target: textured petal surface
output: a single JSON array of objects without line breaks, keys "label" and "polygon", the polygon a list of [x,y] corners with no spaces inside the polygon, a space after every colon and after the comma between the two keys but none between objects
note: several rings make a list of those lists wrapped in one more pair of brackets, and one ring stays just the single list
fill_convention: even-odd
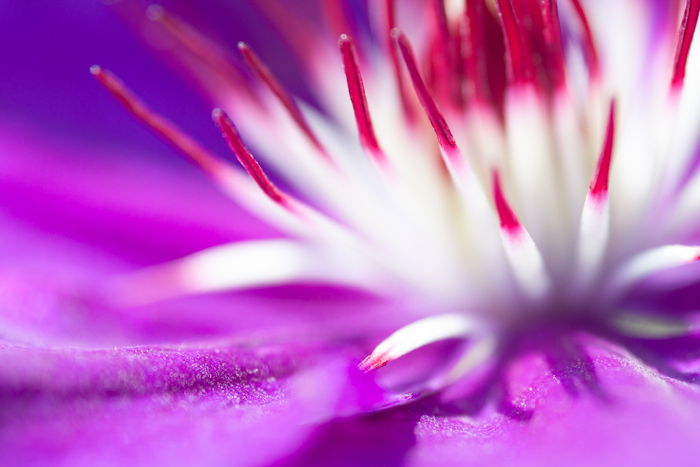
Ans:
[{"label": "textured petal surface", "polygon": [[2,408],[2,425],[0,429],[0,452],[5,463],[16,465],[158,465],[262,465],[294,449],[305,437],[309,424],[332,414],[337,403],[342,372],[310,368],[303,352],[287,349],[260,348],[255,350],[224,346],[220,348],[130,348],[117,350],[63,351],[2,346],[3,364],[0,374],[0,404]]},{"label": "textured petal surface", "polygon": [[511,367],[507,380],[509,398],[484,405],[483,397],[469,397],[449,406],[425,402],[375,415],[337,420],[317,430],[315,441],[291,463],[300,465],[313,461],[335,465],[353,465],[375,462],[388,465],[654,465],[661,461],[687,466],[700,454],[696,424],[698,414],[697,403],[699,395],[698,387],[662,377],[610,346],[594,343],[587,348],[589,358],[557,364],[535,355],[524,358]]}]

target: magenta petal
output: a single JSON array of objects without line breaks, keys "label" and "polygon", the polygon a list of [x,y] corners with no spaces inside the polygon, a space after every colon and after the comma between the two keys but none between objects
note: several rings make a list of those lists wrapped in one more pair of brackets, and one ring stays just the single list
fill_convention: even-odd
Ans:
[{"label": "magenta petal", "polygon": [[[531,413],[530,417],[513,416],[519,411],[504,410],[504,403],[493,403],[477,410],[468,396],[463,400],[464,414],[449,413],[432,402],[419,403],[374,415],[337,420],[316,431],[314,441],[293,461],[300,466],[314,459],[329,465],[353,465],[377,460],[383,465],[650,465],[659,462],[684,466],[700,455],[697,439],[700,393],[698,387],[662,377],[622,353],[620,349],[597,342],[587,347],[594,366],[594,381],[585,381],[587,373],[576,364],[557,368],[555,377],[544,357],[526,356],[508,372],[509,408]],[[577,387],[573,391],[563,383],[568,380]]]},{"label": "magenta petal", "polygon": [[[12,128],[0,127],[0,190],[3,211],[38,230],[49,231],[54,235],[85,243],[138,265],[148,265],[175,258],[211,246],[229,241],[275,235],[275,231],[245,212],[232,200],[225,197],[194,167],[182,166],[182,170],[154,164],[131,155],[115,154],[102,148],[89,148],[48,141],[36,143],[36,135]],[[181,157],[173,151],[173,158]]]},{"label": "magenta petal", "polygon": [[320,368],[309,367],[308,353],[293,349],[193,348],[138,348],[84,351],[35,349],[3,346],[0,351],[3,364],[0,370],[0,402],[3,422],[0,428],[0,458],[18,465],[249,465],[265,464],[294,450],[305,439],[311,423],[328,418],[334,412],[344,374],[328,364]]},{"label": "magenta petal", "polygon": [[641,309],[663,315],[674,316],[697,312],[698,308],[697,300],[700,289],[700,262],[695,261],[689,264],[656,272],[643,279],[630,290],[623,299],[621,307]]}]

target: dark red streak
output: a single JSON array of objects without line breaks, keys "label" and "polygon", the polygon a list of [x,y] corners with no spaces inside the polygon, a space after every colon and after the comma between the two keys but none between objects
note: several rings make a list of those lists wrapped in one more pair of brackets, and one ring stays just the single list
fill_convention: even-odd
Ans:
[{"label": "dark red streak", "polygon": [[389,58],[391,63],[401,103],[402,109],[406,118],[409,123],[414,123],[416,115],[415,109],[408,96],[406,87],[399,60],[397,46],[391,35],[391,31],[397,26],[396,17],[396,0],[385,0],[386,30],[387,49]]},{"label": "dark red streak", "polygon": [[432,0],[432,6],[435,23],[434,27],[436,34],[436,41],[434,45],[437,52],[431,55],[436,73],[436,84],[438,84],[445,98],[442,102],[448,102],[453,103],[458,106],[462,103],[462,97],[461,84],[462,86],[461,65],[458,59],[460,42],[459,37],[454,37],[450,30],[450,27],[445,6],[445,0]]},{"label": "dark red streak", "polygon": [[523,229],[517,217],[505,197],[501,186],[499,173],[495,170],[493,173],[493,193],[495,205],[499,218],[501,228],[511,234],[518,233]]},{"label": "dark red streak", "polygon": [[215,122],[221,131],[229,147],[246,171],[266,195],[276,203],[288,207],[289,198],[277,188],[269,179],[260,165],[245,146],[241,139],[237,129],[229,117],[220,109],[215,109],[212,113],[212,117]]},{"label": "dark red streak", "polygon": [[610,105],[608,120],[604,141],[597,167],[596,172],[589,188],[589,193],[593,198],[598,199],[606,195],[608,191],[609,181],[609,176],[612,160],[614,142],[615,126],[615,118],[616,102],[613,98]]},{"label": "dark red streak", "polygon": [[682,85],[684,80],[689,52],[696,27],[700,10],[700,0],[686,0],[684,13],[678,36],[678,43],[676,52],[672,82],[672,87],[676,88]]},{"label": "dark red streak", "polygon": [[372,123],[362,78],[358,64],[357,57],[352,39],[346,35],[342,35],[338,43],[342,56],[349,94],[351,100],[361,142],[364,146],[370,150],[372,155],[383,161],[384,157],[376,137]]},{"label": "dark red streak", "polygon": [[467,18],[468,42],[468,47],[465,56],[465,69],[469,78],[468,85],[471,90],[471,97],[483,103],[490,101],[491,97],[487,66],[485,29],[486,14],[488,14],[484,0],[470,0],[466,2],[465,13]]},{"label": "dark red streak", "polygon": [[280,102],[305,136],[324,158],[328,159],[328,154],[309,125],[295,101],[282,85],[272,74],[269,69],[250,48],[247,44],[242,42],[237,45],[246,62],[251,69],[258,77],[270,90]]},{"label": "dark red streak", "polygon": [[544,35],[548,50],[549,66],[547,72],[552,85],[555,89],[563,87],[565,80],[565,59],[562,47],[560,25],[558,11],[557,0],[543,0],[540,4],[540,8],[543,22],[545,27]]},{"label": "dark red streak", "polygon": [[581,24],[584,35],[584,42],[583,44],[585,56],[586,56],[591,77],[595,78],[599,77],[600,68],[598,52],[595,43],[589,21],[580,1],[581,0],[571,0],[572,4]]},{"label": "dark red streak", "polygon": [[214,173],[224,164],[217,157],[211,154],[171,122],[150,109],[131,91],[126,87],[122,81],[110,72],[94,64],[90,69],[91,73],[98,81],[108,91],[135,117],[155,133],[189,158],[207,172]]},{"label": "dark red streak", "polygon": [[455,141],[446,121],[429,92],[421,76],[411,47],[404,34],[394,29],[393,36],[397,42],[417,95],[426,113],[437,136],[440,146],[449,153],[453,153],[458,149]]},{"label": "dark red streak", "polygon": [[509,64],[509,75],[512,82],[520,84],[532,82],[534,75],[530,59],[531,55],[527,47],[522,30],[514,10],[511,0],[498,0],[498,7],[505,40]]}]

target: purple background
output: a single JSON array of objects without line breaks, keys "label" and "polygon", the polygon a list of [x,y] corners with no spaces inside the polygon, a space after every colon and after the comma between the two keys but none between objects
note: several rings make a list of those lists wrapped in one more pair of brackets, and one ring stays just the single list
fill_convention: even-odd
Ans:
[{"label": "purple background", "polygon": [[[173,151],[161,142],[135,121],[96,83],[87,70],[90,65],[97,63],[115,72],[150,105],[171,119],[214,151],[224,152],[225,148],[209,117],[213,105],[200,98],[176,72],[166,65],[154,51],[144,44],[106,2],[90,1],[81,2],[13,1],[0,3],[0,40],[3,45],[0,91],[0,119],[27,127],[42,138],[78,141],[96,146],[107,145],[115,149],[133,150],[140,157],[154,157],[167,164],[184,165],[181,159],[173,156]],[[249,41],[296,93],[305,95],[303,79],[290,71],[295,68],[294,60],[284,49],[281,38],[260,13],[248,1],[203,0],[195,4],[176,0],[160,2],[235,50],[235,43],[240,40]]]}]

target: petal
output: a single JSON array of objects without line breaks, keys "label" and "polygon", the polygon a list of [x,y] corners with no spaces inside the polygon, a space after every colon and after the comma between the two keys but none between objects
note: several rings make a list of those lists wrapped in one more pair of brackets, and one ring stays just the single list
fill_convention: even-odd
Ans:
[{"label": "petal", "polygon": [[294,449],[304,440],[311,422],[328,419],[337,405],[343,374],[330,367],[311,367],[308,351],[289,347],[252,350],[232,347],[210,348],[138,348],[81,351],[36,349],[3,346],[0,350],[4,362],[0,374],[0,400],[4,420],[0,429],[0,454],[17,464],[48,465],[162,465],[221,464],[262,465]]},{"label": "petal", "polygon": [[36,135],[15,129],[11,132],[5,127],[0,128],[0,180],[0,195],[3,211],[38,229],[88,244],[141,265],[172,259],[208,246],[236,239],[274,235],[273,231],[254,219],[216,191],[208,181],[198,178],[196,169],[182,171],[98,149],[61,144],[47,140],[37,143]]},{"label": "petal", "polygon": [[698,388],[660,376],[611,346],[596,342],[587,346],[591,360],[585,364],[575,360],[561,366],[536,355],[525,357],[512,367],[508,379],[510,399],[494,408],[486,406],[476,398],[463,399],[461,413],[444,411],[432,403],[417,404],[374,415],[337,420],[318,429],[313,442],[294,460],[299,466],[310,460],[324,464],[349,465],[377,460],[384,465],[645,465],[661,462],[685,464],[700,453],[697,446]]}]

